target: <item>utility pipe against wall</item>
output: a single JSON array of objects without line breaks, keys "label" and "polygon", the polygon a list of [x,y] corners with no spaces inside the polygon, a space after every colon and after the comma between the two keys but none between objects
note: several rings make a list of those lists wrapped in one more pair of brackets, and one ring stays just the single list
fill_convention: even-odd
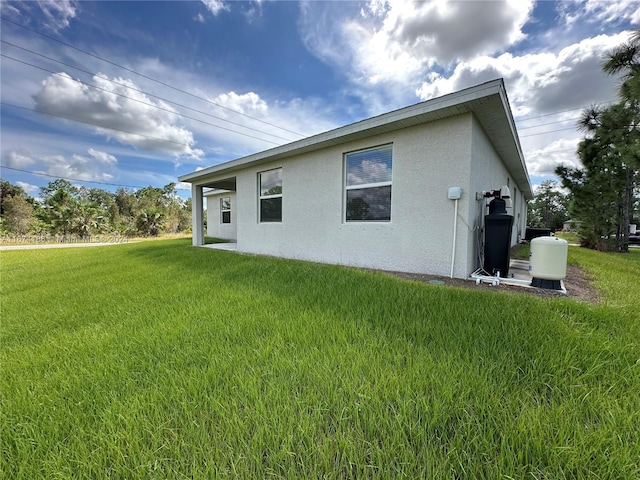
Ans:
[{"label": "utility pipe against wall", "polygon": [[457,221],[458,203],[458,199],[455,199],[454,213],[453,239],[451,267],[450,278],[453,278],[454,274],[455,258],[456,245],[457,229]]},{"label": "utility pipe against wall", "polygon": [[448,198],[454,200],[454,219],[453,230],[452,253],[450,278],[453,278],[454,274],[455,259],[457,228],[458,202],[461,196],[462,191],[461,187],[450,187],[448,191]]}]

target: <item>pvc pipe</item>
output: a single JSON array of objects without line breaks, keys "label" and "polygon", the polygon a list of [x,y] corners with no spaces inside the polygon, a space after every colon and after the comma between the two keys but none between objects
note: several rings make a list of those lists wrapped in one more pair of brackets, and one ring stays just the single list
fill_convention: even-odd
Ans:
[{"label": "pvc pipe", "polygon": [[453,237],[452,256],[451,265],[450,278],[453,278],[454,273],[455,257],[456,246],[457,228],[457,223],[458,203],[458,199],[455,199],[454,216]]}]

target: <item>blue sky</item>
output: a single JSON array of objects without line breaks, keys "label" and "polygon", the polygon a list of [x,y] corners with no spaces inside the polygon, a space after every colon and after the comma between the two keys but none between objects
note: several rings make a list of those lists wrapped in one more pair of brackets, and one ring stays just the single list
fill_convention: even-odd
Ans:
[{"label": "blue sky", "polygon": [[42,0],[1,2],[1,152],[2,178],[20,186],[37,198],[38,188],[61,176],[77,184],[111,190],[121,187],[163,186],[193,171],[500,77],[504,78],[533,185],[552,177],[557,164],[578,165],[574,152],[581,136],[574,126],[582,108],[615,100],[617,79],[603,75],[600,68],[605,52],[625,41],[640,22],[640,2],[631,0],[503,1],[386,0],[345,1],[105,1]]}]

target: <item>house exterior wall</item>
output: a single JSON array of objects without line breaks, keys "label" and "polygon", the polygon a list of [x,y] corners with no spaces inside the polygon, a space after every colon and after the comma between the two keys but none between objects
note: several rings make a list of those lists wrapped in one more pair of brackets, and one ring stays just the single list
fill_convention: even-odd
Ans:
[{"label": "house exterior wall", "polygon": [[[206,195],[207,210],[207,236],[233,241],[237,239],[237,233],[236,228],[237,224],[236,207],[236,192],[223,192],[225,193],[209,194]],[[221,214],[221,206],[220,202],[222,197],[230,197],[231,207],[231,223],[227,224],[222,223]]]},{"label": "house exterior wall", "polygon": [[[477,252],[477,236],[483,217],[487,212],[485,199],[476,200],[476,193],[508,185],[512,193],[514,224],[513,245],[526,225],[526,205],[521,189],[514,181],[479,123],[471,113],[456,116],[359,140],[256,166],[248,166],[233,172],[236,182],[236,192],[207,195],[208,235],[237,241],[237,250],[241,252],[371,268],[448,276],[451,271],[455,202],[447,197],[449,187],[461,187],[463,192],[457,208],[454,277],[465,278],[478,267]],[[345,153],[389,144],[393,146],[391,222],[345,222]],[[282,223],[259,223],[258,173],[282,167]],[[232,223],[228,225],[220,223],[220,197],[231,196]],[[220,179],[229,178],[230,172],[220,173]],[[220,180],[212,176],[208,181]]]},{"label": "house exterior wall", "polygon": [[[472,145],[472,115],[466,114],[320,150],[305,155],[241,170],[236,173],[236,199],[238,251],[323,262],[399,271],[449,275],[451,266],[454,202],[447,198],[448,187],[460,185],[465,193],[459,201],[455,277],[468,277],[468,242],[471,237],[469,229],[460,227],[469,223],[469,169]],[[391,222],[344,222],[344,153],[387,144],[393,144]],[[283,168],[282,223],[258,223],[257,174],[278,166]]]},{"label": "house exterior wall", "polygon": [[[516,185],[512,176],[495,150],[478,121],[474,117],[472,133],[472,148],[470,170],[471,174],[470,201],[468,214],[472,221],[474,232],[474,239],[479,233],[483,218],[488,212],[488,199],[475,200],[476,193],[497,189],[504,185],[509,187],[512,197],[512,207],[507,208],[507,213],[514,216],[514,223],[511,238],[511,245],[516,245],[523,236],[526,225],[526,200],[523,194],[523,190],[520,185]],[[477,259],[477,242],[473,241],[468,244],[467,257],[469,261],[467,265],[467,270],[472,271],[479,266]]]}]

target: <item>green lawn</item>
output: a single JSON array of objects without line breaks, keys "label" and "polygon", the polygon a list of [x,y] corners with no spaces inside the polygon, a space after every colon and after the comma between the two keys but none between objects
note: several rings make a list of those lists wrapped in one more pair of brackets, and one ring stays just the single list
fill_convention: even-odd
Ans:
[{"label": "green lawn", "polygon": [[624,256],[570,248],[570,262],[584,265],[595,279],[603,300],[598,306],[561,298],[546,299],[422,284],[371,272],[191,247],[188,239],[89,248],[0,252],[2,301],[0,401],[0,477],[4,479],[326,478],[330,479],[393,478],[491,479],[640,478],[640,249]]},{"label": "green lawn", "polygon": [[555,232],[555,236],[566,240],[571,244],[580,244],[580,239],[576,232]]}]

